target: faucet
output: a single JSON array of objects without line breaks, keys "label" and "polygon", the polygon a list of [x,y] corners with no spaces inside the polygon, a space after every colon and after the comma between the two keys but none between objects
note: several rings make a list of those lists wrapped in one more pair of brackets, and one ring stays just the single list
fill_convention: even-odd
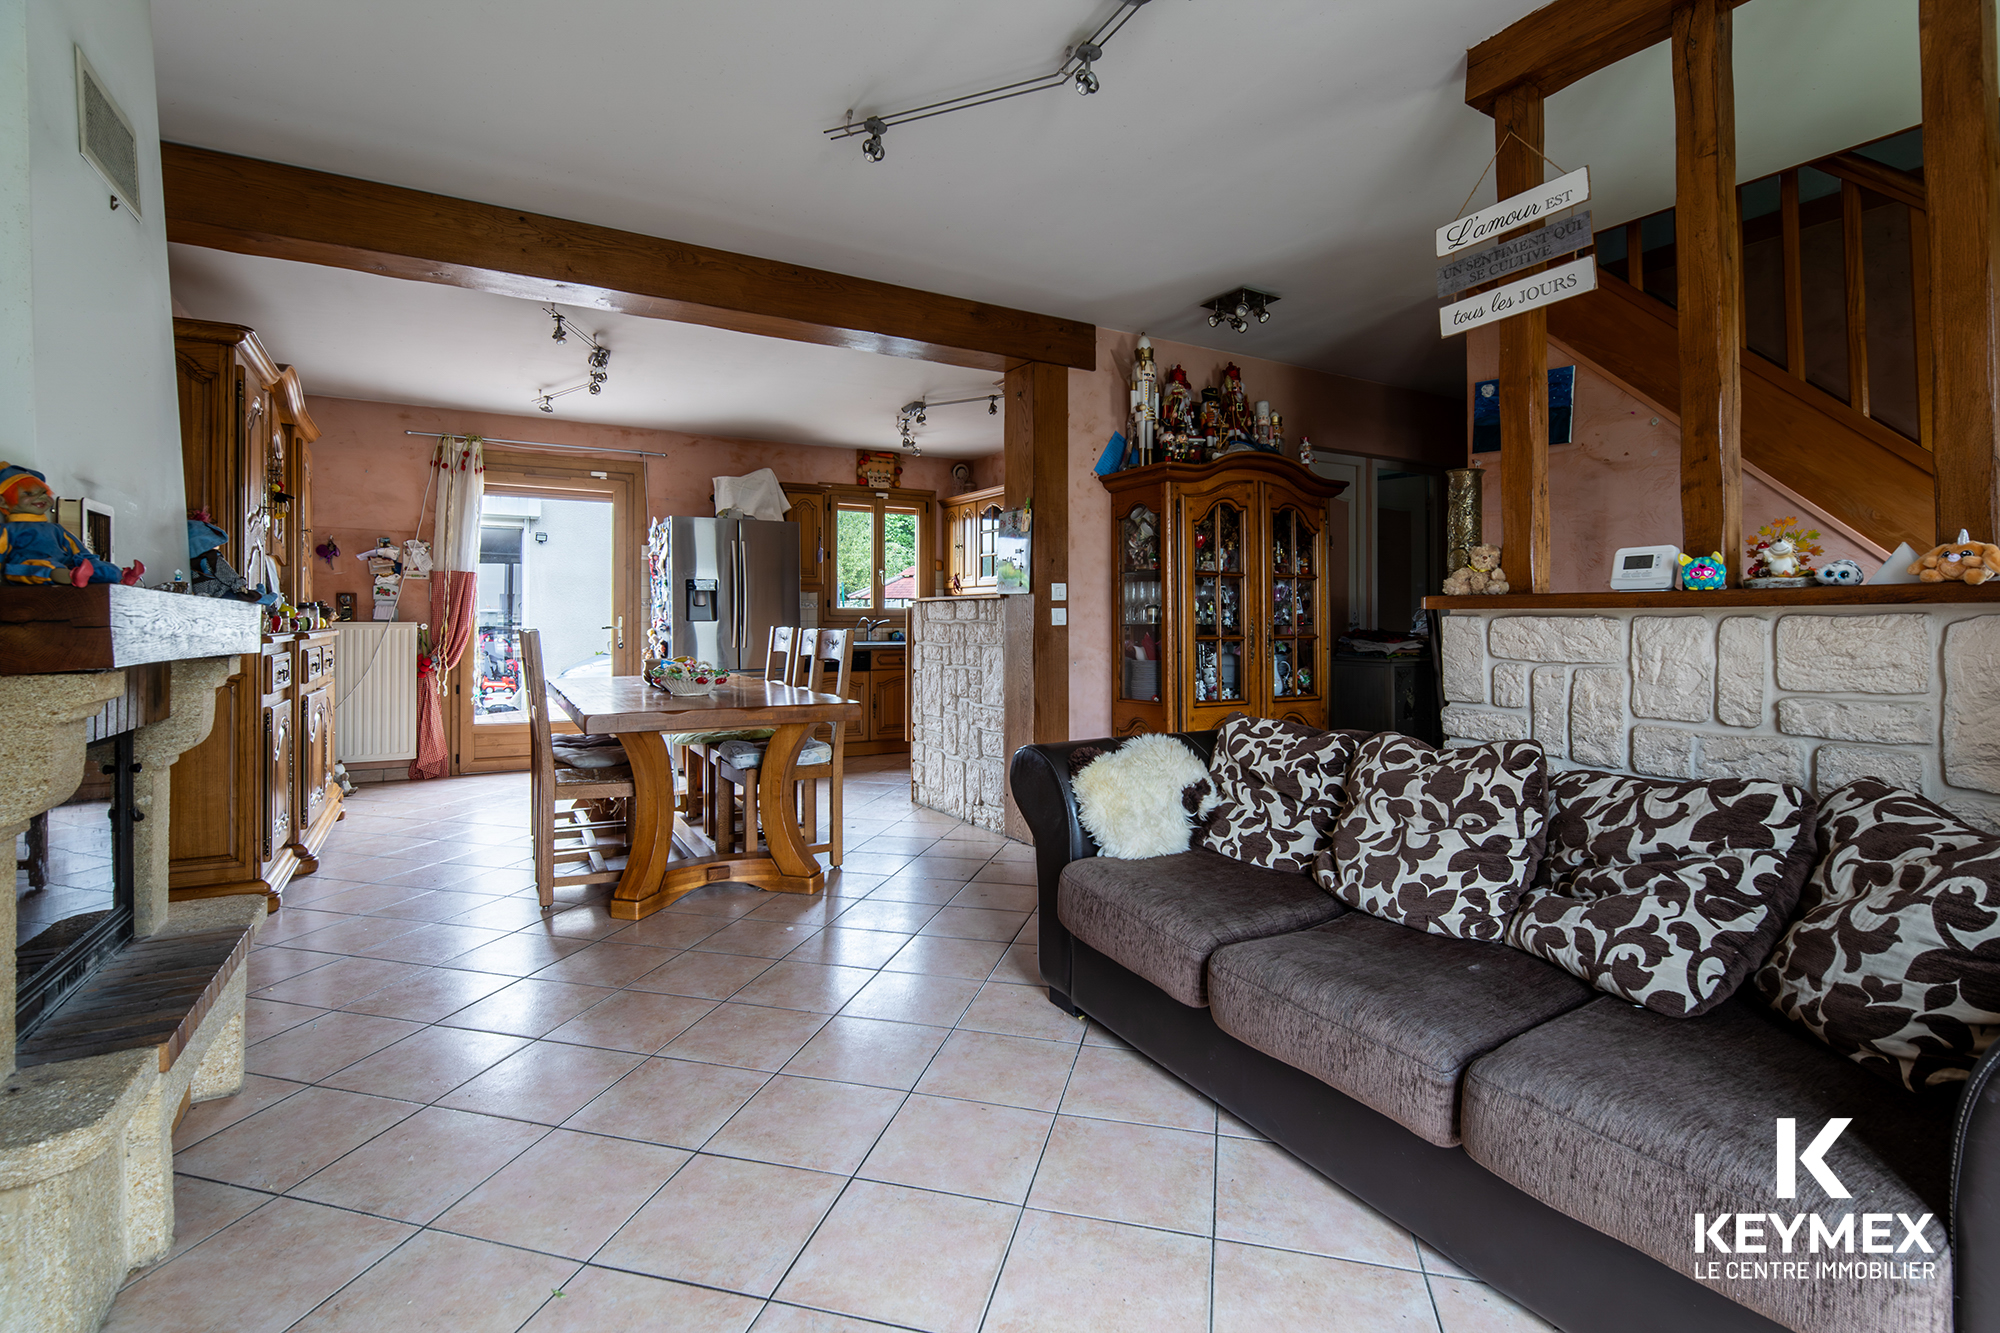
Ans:
[{"label": "faucet", "polygon": [[884,625],[890,623],[887,618],[876,619],[862,618],[856,622],[862,631],[862,642],[872,641],[873,634]]}]

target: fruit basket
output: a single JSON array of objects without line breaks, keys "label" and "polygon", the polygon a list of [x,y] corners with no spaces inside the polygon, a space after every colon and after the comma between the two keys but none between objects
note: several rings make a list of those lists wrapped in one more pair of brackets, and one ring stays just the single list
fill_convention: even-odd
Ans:
[{"label": "fruit basket", "polygon": [[644,674],[648,684],[678,696],[707,695],[727,680],[728,673],[712,665],[689,658],[649,659]]}]

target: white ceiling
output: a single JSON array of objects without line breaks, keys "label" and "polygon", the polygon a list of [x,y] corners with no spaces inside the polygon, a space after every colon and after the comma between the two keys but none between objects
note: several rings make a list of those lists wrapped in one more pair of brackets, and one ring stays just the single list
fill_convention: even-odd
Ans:
[{"label": "white ceiling", "polygon": [[[173,297],[190,316],[250,325],[279,360],[297,366],[310,393],[428,406],[538,416],[534,395],[586,382],[588,348],[576,337],[561,345],[552,340],[553,321],[541,303],[427,283],[175,244],[169,247]],[[918,397],[939,401],[991,392],[999,377],[987,372],[565,305],[563,313],[613,351],[600,395],[579,391],[555,399],[553,418],[790,443],[881,449],[897,447],[896,409]],[[933,409],[916,434],[924,453],[966,458],[1000,452],[1003,422],[981,403]]]},{"label": "white ceiling", "polygon": [[[1040,72],[1113,9],[1114,0],[1021,0],[977,6],[921,0],[730,0],[457,1],[153,0],[163,133],[170,139],[855,274],[1384,381],[1448,390],[1463,374],[1459,347],[1436,341],[1431,230],[1452,217],[1493,151],[1490,121],[1462,105],[1464,50],[1537,6],[1530,0],[1162,0],[1148,5],[1106,49],[1097,97],[1055,90],[892,130],[882,165],[818,134],[844,114],[893,110]],[[1759,0],[1737,11],[1738,137],[1746,176],[1800,161],[1918,121],[1916,0]],[[1566,166],[1592,165],[1600,226],[1672,201],[1672,120],[1665,47],[1655,48],[1550,99],[1549,155]],[[1198,301],[1242,282],[1280,293],[1272,321],[1242,336],[1206,328]],[[412,348],[432,345],[414,312],[401,320]],[[1470,206],[1493,199],[1490,175]],[[229,268],[254,289],[255,267]]]}]

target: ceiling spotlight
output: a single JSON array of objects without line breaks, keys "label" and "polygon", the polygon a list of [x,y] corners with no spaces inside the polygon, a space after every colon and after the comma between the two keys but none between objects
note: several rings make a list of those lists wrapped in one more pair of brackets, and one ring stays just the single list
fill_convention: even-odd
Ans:
[{"label": "ceiling spotlight", "polygon": [[988,409],[989,415],[998,415],[998,404],[999,398],[997,394],[988,399]]},{"label": "ceiling spotlight", "polygon": [[559,311],[553,309],[549,310],[554,320],[554,329],[551,336],[552,340],[560,344],[567,342],[567,332],[565,318]]},{"label": "ceiling spotlight", "polygon": [[1226,322],[1239,334],[1247,331],[1253,318],[1258,323],[1267,323],[1270,316],[1269,306],[1279,299],[1275,294],[1248,287],[1242,287],[1200,303],[1203,308],[1209,310],[1208,327],[1215,328]]},{"label": "ceiling spotlight", "polygon": [[870,135],[864,141],[862,148],[865,158],[872,162],[881,162],[885,156],[883,137],[888,127],[879,117],[870,117],[863,123]]},{"label": "ceiling spotlight", "polygon": [[550,396],[544,393],[535,399],[536,404],[542,412],[552,414],[555,410]]},{"label": "ceiling spotlight", "polygon": [[1073,79],[1078,92],[1083,95],[1092,95],[1100,90],[1100,82],[1093,69],[1094,62],[1102,56],[1102,48],[1093,43],[1085,43],[1075,49],[1074,56],[1082,63]]}]

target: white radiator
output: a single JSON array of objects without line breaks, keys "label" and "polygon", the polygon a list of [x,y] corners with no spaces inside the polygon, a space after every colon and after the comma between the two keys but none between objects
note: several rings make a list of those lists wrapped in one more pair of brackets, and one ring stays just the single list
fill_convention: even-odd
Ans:
[{"label": "white radiator", "polygon": [[353,622],[338,624],[335,685],[336,717],[336,757],[343,763],[368,763],[415,759],[417,746],[417,636],[420,625],[415,622]]}]

